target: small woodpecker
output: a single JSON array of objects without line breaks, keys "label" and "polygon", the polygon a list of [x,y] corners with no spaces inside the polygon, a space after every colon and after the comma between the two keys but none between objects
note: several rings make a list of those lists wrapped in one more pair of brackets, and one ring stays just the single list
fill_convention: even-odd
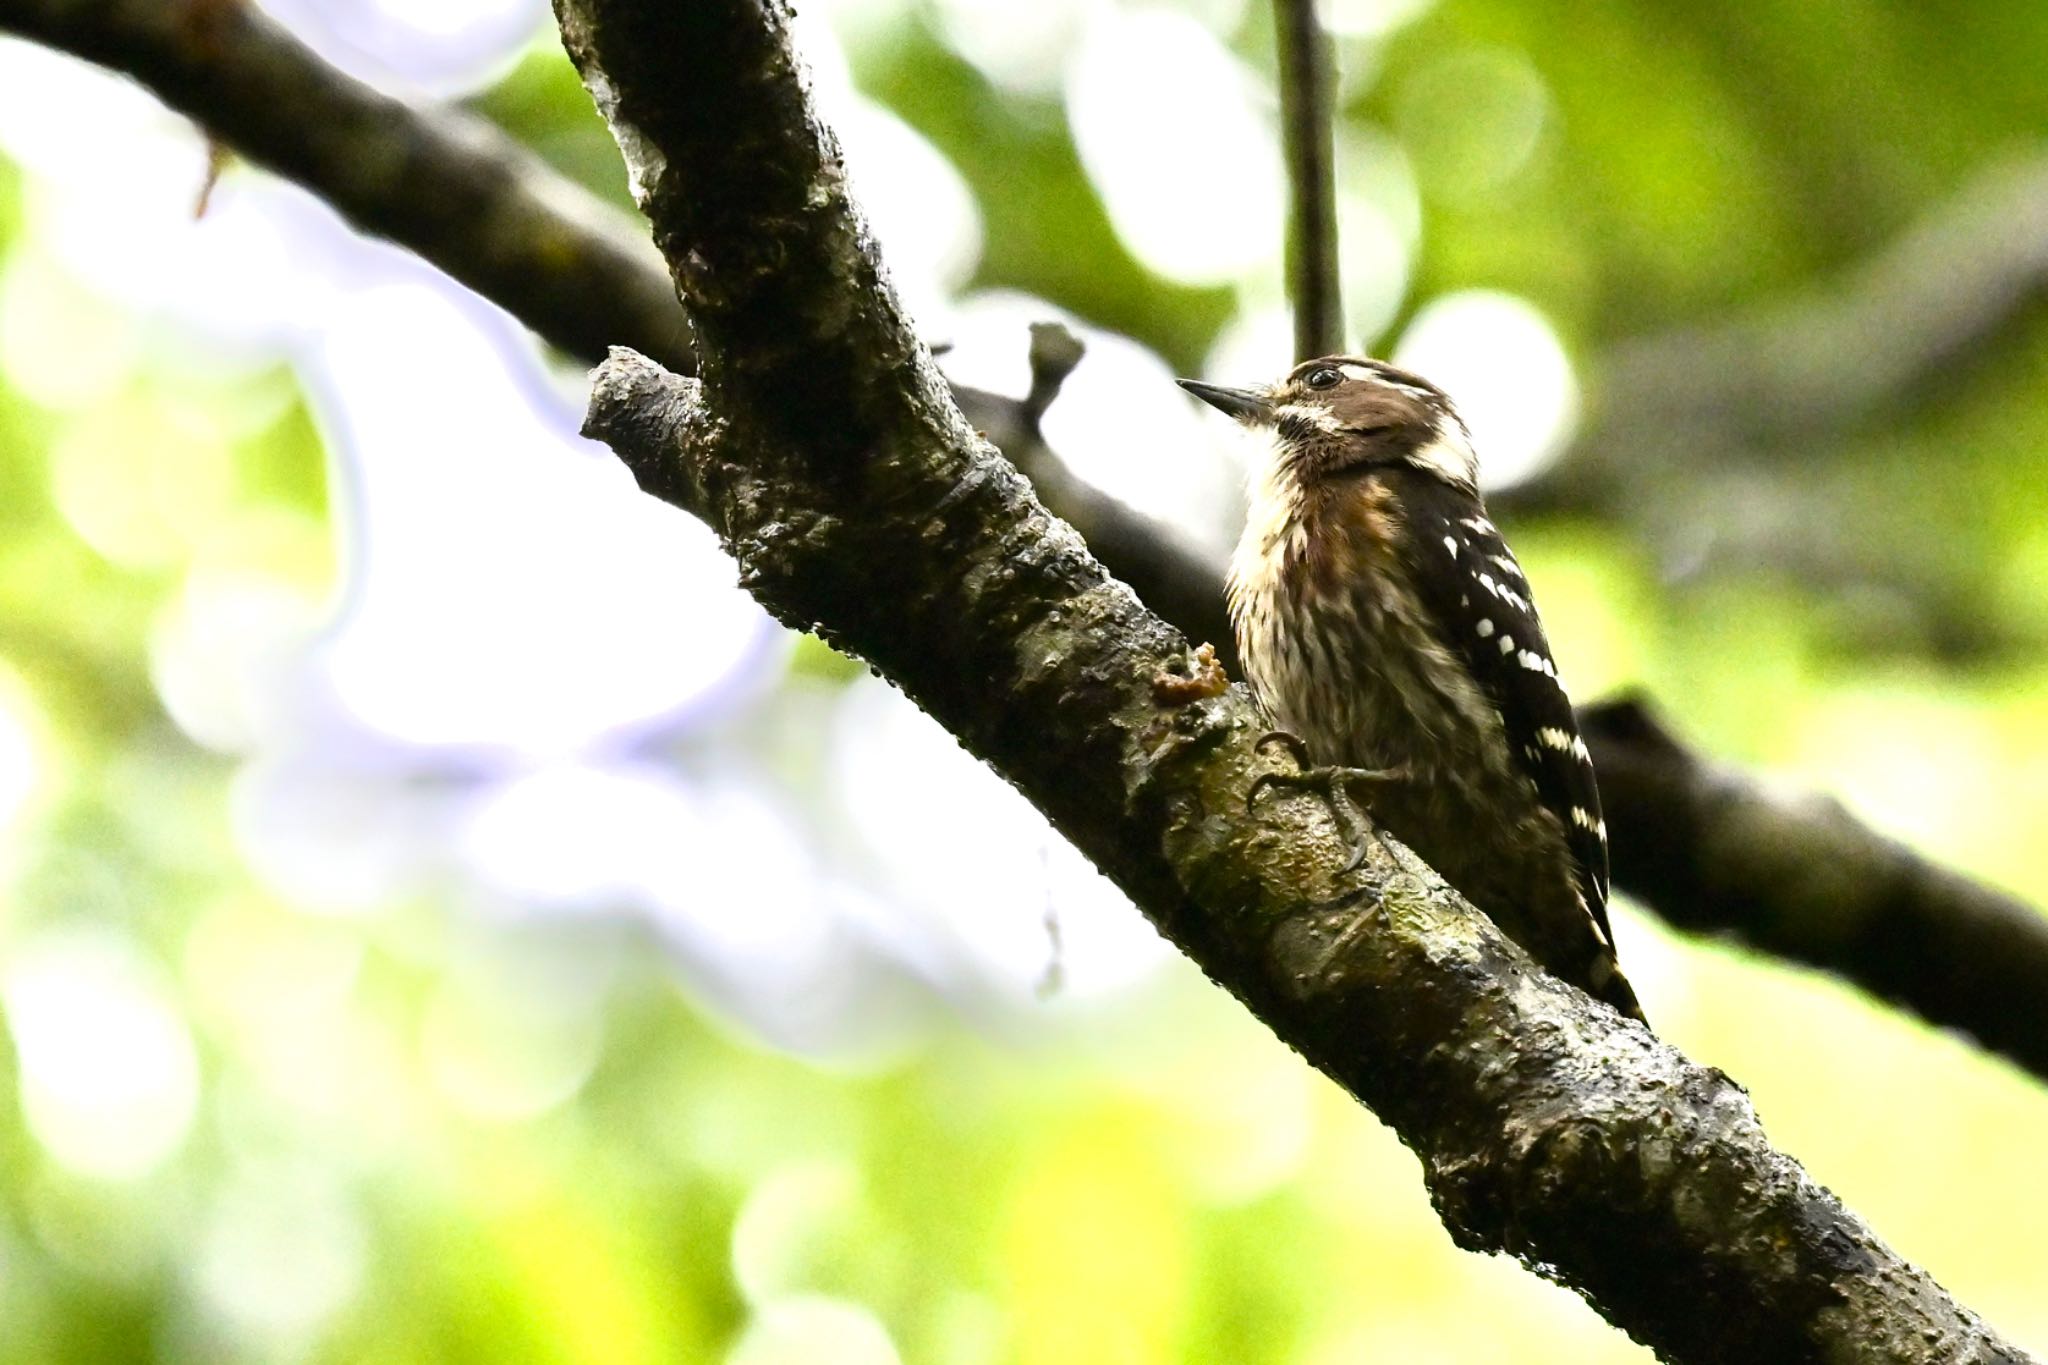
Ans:
[{"label": "small woodpecker", "polygon": [[1274,386],[1245,390],[1182,380],[1181,387],[1237,420],[1261,441],[1250,477],[1247,525],[1232,560],[1227,596],[1240,654],[1253,697],[1281,729],[1303,772],[1260,782],[1320,790],[1348,823],[1348,788],[1366,788],[1374,821],[1409,846],[1549,971],[1636,1019],[1643,1013],[1616,960],[1605,909],[1610,882],[1606,830],[1591,761],[1549,650],[1527,579],[1483,507],[1470,433],[1445,393],[1425,380],[1377,360],[1334,356],[1304,362]]}]

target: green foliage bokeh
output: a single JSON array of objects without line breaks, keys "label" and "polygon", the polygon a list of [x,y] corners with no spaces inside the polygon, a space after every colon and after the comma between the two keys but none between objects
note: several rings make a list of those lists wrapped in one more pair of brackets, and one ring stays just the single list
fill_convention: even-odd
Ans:
[{"label": "green foliage bokeh", "polygon": [[[238,767],[173,724],[151,673],[150,639],[196,575],[259,572],[316,618],[342,588],[330,457],[288,368],[209,388],[158,353],[175,348],[69,278],[30,229],[21,175],[0,162],[0,705],[34,753],[35,791],[0,840],[0,1000],[29,947],[101,963],[175,1020],[190,1050],[192,1113],[140,1170],[83,1171],[44,1142],[37,1080],[0,1053],[0,1359],[441,1361],[1270,1362],[1646,1359],[1562,1289],[1452,1248],[1394,1140],[1183,965],[1119,1001],[996,1025],[949,1013],[882,1059],[824,1065],[776,1052],[676,981],[648,933],[625,923],[488,925],[427,893],[356,917],[316,916],[265,886],[236,845],[229,809]],[[2048,11],[2028,0],[1978,6],[1967,25],[1896,4],[1683,7],[1448,0],[1380,42],[1348,42],[1347,124],[1403,147],[1424,193],[1422,242],[1402,313],[1451,288],[1502,288],[1543,307],[1597,386],[1599,355],[1627,337],[1794,300],[1890,239],[1996,159],[2043,150]],[[2003,649],[1960,661],[1913,647],[1842,643],[1838,602],[1782,577],[1736,574],[1678,591],[1626,528],[1580,518],[1515,528],[1581,692],[1641,683],[1711,752],[1842,794],[1866,817],[1949,863],[2048,903],[2029,837],[2048,805],[2048,329],[2028,325],[1941,394],[1811,453],[1867,536],[1931,567],[1955,609],[1999,623]],[[2037,1147],[2048,1106],[2039,1084],[1834,985],[1623,916],[1623,953],[1665,1034],[1748,1084],[1774,1136],[1899,1247],[2017,1340],[2048,1349]],[[926,6],[907,5],[854,50],[855,80],[949,157],[975,192],[987,228],[977,285],[1030,291],[1193,370],[1242,303],[1232,290],[1162,280],[1122,243],[1083,171],[1057,98],[1002,89],[946,45]],[[623,196],[615,154],[559,52],[545,42],[474,104],[597,191]],[[1545,122],[1527,164],[1491,180],[1487,72],[1531,73]],[[538,1087],[556,1056],[588,1064],[554,1102],[495,1118],[462,1088],[473,1073]],[[29,395],[75,382],[111,351],[137,356],[119,386],[61,410]],[[549,965],[590,956],[610,965],[598,996],[544,1002]],[[844,688],[857,670],[807,642],[782,686]],[[1270,61],[1266,12],[1249,7],[1232,38],[1248,62]],[[816,786],[825,754],[794,771],[764,749],[731,757]]]}]

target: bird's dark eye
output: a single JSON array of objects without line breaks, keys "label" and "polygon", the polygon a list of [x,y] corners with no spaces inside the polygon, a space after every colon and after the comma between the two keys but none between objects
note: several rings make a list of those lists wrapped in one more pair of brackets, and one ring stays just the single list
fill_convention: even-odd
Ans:
[{"label": "bird's dark eye", "polygon": [[1302,383],[1310,389],[1323,390],[1332,388],[1341,382],[1342,376],[1337,369],[1326,366],[1314,369],[1304,376]]}]

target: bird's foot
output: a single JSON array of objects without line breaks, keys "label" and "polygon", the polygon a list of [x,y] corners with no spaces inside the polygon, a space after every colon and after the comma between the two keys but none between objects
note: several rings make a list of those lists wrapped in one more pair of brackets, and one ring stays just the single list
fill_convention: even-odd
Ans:
[{"label": "bird's foot", "polygon": [[1313,764],[1300,738],[1279,730],[1260,737],[1254,748],[1262,751],[1269,743],[1284,747],[1297,764],[1296,772],[1265,772],[1256,777],[1247,794],[1247,811],[1266,789],[1312,792],[1322,797],[1330,809],[1342,837],[1353,852],[1342,872],[1347,875],[1358,870],[1367,860],[1367,834],[1397,867],[1404,865],[1375,822],[1362,816],[1352,794],[1361,790],[1368,794],[1364,809],[1371,810],[1370,791],[1387,784],[1407,780],[1412,775],[1406,765],[1377,769]]}]

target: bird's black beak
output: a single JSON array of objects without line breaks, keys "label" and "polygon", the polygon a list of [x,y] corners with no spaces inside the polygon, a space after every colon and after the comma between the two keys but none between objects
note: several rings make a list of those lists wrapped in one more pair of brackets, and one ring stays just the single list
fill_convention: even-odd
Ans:
[{"label": "bird's black beak", "polygon": [[1272,405],[1266,395],[1258,391],[1220,386],[1187,379],[1177,379],[1179,386],[1193,395],[1228,415],[1242,422],[1257,422],[1270,419]]}]

